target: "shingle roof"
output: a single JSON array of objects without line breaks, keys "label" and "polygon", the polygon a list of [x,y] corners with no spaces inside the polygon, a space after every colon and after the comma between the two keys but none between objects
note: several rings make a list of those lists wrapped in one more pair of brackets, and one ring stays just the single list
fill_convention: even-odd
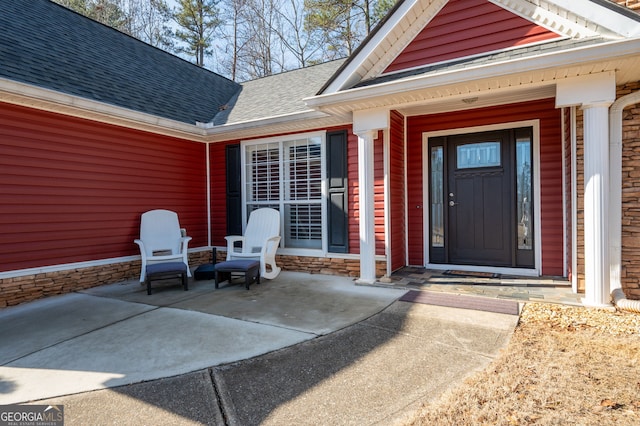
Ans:
[{"label": "shingle roof", "polygon": [[304,112],[312,110],[303,102],[304,98],[315,95],[320,88],[336,71],[345,60],[336,60],[251,81],[243,83],[241,91],[233,98],[225,108],[220,111],[213,121],[214,125],[230,124],[295,113]]},{"label": "shingle roof", "polygon": [[38,86],[186,123],[207,122],[241,89],[239,84],[87,18],[47,0],[4,0],[0,17],[0,77]]}]

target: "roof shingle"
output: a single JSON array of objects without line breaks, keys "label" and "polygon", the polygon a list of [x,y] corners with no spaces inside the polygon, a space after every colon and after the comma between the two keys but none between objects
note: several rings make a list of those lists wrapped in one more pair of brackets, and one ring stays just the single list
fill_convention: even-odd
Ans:
[{"label": "roof shingle", "polygon": [[8,0],[3,3],[0,19],[0,77],[102,102],[157,116],[192,124],[211,121],[221,106],[226,104],[241,89],[239,84],[76,13],[47,0]]}]

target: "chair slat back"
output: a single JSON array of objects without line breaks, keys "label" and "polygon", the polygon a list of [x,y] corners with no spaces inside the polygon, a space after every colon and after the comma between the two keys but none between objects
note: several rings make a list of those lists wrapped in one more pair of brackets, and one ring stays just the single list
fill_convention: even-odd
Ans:
[{"label": "chair slat back", "polygon": [[280,235],[280,215],[277,210],[270,208],[261,208],[251,212],[247,226],[244,234],[245,242],[243,245],[243,253],[259,253],[262,247],[266,244],[266,240],[271,237]]},{"label": "chair slat back", "polygon": [[181,235],[179,222],[177,213],[169,210],[152,210],[142,214],[140,232],[140,238],[144,243],[145,248],[147,255],[152,256],[154,252],[167,250],[174,254],[180,253],[181,247]]}]

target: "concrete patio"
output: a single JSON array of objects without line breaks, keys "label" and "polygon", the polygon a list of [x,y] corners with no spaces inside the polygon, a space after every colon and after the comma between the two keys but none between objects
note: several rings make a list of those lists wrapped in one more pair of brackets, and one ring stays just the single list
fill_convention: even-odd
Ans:
[{"label": "concrete patio", "polygon": [[34,302],[0,311],[0,404],[21,403],[64,404],[66,424],[144,423],[201,424],[369,424],[394,421],[488,364],[508,341],[519,316],[399,301],[408,290],[355,285],[351,278],[284,272],[276,279],[245,289],[241,283],[214,288],[213,281],[192,281],[186,293],[177,282],[156,285],[152,296],[135,280]]}]

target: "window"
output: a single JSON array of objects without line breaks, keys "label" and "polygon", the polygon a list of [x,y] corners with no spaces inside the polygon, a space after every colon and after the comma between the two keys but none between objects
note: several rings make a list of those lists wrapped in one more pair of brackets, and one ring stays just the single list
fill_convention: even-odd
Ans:
[{"label": "window", "polygon": [[283,219],[283,239],[280,247],[298,248],[323,249],[323,178],[324,163],[323,146],[324,134],[310,134],[288,139],[248,142],[243,145],[243,184],[248,216],[251,211],[263,207],[271,207],[280,211]]},{"label": "window", "polygon": [[484,142],[480,143],[476,143],[457,146],[457,168],[462,169],[486,167],[493,167],[501,165],[500,152],[500,142]]},{"label": "window", "polygon": [[430,191],[431,197],[431,247],[444,247],[444,218],[443,214],[444,210],[443,203],[444,198],[443,165],[443,146],[433,146],[431,149],[431,163],[430,167],[431,173],[431,177],[430,181],[431,185]]}]

